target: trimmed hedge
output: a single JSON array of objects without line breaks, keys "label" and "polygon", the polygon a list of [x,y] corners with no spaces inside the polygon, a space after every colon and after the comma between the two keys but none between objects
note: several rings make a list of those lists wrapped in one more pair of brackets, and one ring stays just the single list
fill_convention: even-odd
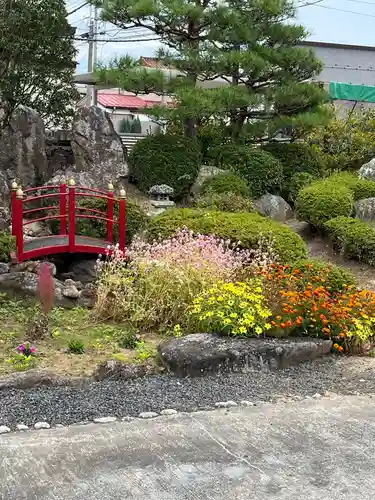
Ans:
[{"label": "trimmed hedge", "polygon": [[232,169],[247,181],[250,187],[251,196],[255,199],[268,192],[272,194],[276,194],[280,192],[283,181],[283,170],[280,161],[272,155],[261,149],[253,148],[244,146],[239,149],[241,155],[236,157],[236,162],[231,165]]},{"label": "trimmed hedge", "polygon": [[326,179],[326,182],[330,182],[333,184],[337,184],[342,185],[348,188],[352,193],[355,201],[363,199],[375,197],[375,182],[370,180],[364,179],[359,178],[357,175],[346,172],[335,174]]},{"label": "trimmed hedge", "polygon": [[200,149],[198,141],[187,137],[175,135],[164,135],[151,135],[137,142],[133,148],[129,157],[130,171],[130,176],[142,191],[147,192],[154,185],[166,184],[174,188],[177,199],[187,193],[197,176],[201,162],[201,158]]},{"label": "trimmed hedge", "polygon": [[0,231],[0,262],[8,262],[12,259],[10,255],[12,251],[15,251],[16,247],[16,242],[14,237],[10,234],[4,231]]},{"label": "trimmed hedge", "polygon": [[347,269],[337,265],[335,265],[319,259],[310,259],[297,262],[290,267],[291,273],[298,268],[301,272],[300,276],[303,276],[306,284],[314,281],[314,277],[325,278],[325,287],[334,293],[340,293],[344,291],[347,286],[356,285],[356,279],[353,273]]},{"label": "trimmed hedge", "polygon": [[313,183],[317,179],[313,175],[307,172],[297,172],[291,177],[289,187],[289,195],[288,197],[290,201],[295,202],[298,197],[299,193],[303,188],[308,186]]},{"label": "trimmed hedge", "polygon": [[195,232],[206,234],[211,234],[240,243],[243,248],[257,248],[260,235],[273,237],[275,241],[275,249],[283,263],[288,263],[306,258],[307,254],[306,244],[298,234],[288,227],[272,220],[255,213],[206,212],[201,210],[185,209],[171,209],[156,217],[149,223],[148,234],[150,239],[159,238],[163,239],[172,236],[178,229],[186,226]]},{"label": "trimmed hedge", "polygon": [[250,198],[244,197],[240,195],[234,194],[233,192],[223,193],[214,193],[208,192],[207,194],[197,197],[194,204],[197,208],[206,209],[213,211],[236,212],[248,212],[253,211],[253,204]]},{"label": "trimmed hedge", "polygon": [[201,192],[203,195],[209,193],[225,194],[230,193],[241,196],[246,197],[250,197],[250,189],[248,184],[246,180],[232,172],[224,172],[217,175],[208,178],[204,181],[202,185]]},{"label": "trimmed hedge", "polygon": [[328,221],[325,225],[325,227],[329,234],[335,247],[339,249],[348,258],[353,258],[367,263],[371,265],[375,265],[375,229],[369,224],[358,219],[347,217],[338,217]]},{"label": "trimmed hedge", "polygon": [[354,208],[354,198],[352,193],[347,187],[325,181],[318,181],[305,188],[300,191],[296,201],[296,207],[299,218],[308,222],[318,228],[323,228],[325,223],[331,219],[340,216],[350,216]]}]

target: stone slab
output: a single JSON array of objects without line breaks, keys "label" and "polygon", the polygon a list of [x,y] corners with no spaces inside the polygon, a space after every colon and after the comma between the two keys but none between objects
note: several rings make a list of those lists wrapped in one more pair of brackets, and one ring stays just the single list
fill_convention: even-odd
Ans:
[{"label": "stone slab", "polygon": [[331,340],[308,339],[271,339],[249,338],[232,338],[220,336],[213,334],[192,334],[184,337],[174,339],[159,346],[159,353],[166,366],[175,374],[181,376],[198,376],[207,373],[219,373],[229,371],[242,371],[252,368],[267,370],[281,369],[328,354],[331,350],[332,344]]}]

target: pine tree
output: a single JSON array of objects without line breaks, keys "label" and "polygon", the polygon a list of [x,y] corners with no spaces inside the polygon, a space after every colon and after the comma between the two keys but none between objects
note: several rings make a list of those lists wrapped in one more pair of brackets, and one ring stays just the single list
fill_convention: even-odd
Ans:
[{"label": "pine tree", "polygon": [[[214,0],[161,0],[157,2],[141,0],[99,0],[95,2],[103,8],[103,18],[122,28],[143,27],[159,35],[165,47],[157,54],[162,64],[176,69],[177,74],[170,78],[160,70],[151,72],[140,68],[136,61],[126,58],[115,61],[99,70],[98,77],[107,82],[119,82],[124,89],[138,93],[154,92],[174,94],[176,105],[173,109],[156,108],[149,112],[162,117],[185,124],[186,135],[194,136],[200,124],[213,120],[224,125],[229,135],[236,140],[244,138],[248,141],[268,140],[287,127],[302,127],[306,130],[326,120],[326,113],[322,104],[326,98],[325,92],[316,84],[305,82],[318,75],[322,67],[312,51],[298,46],[307,36],[306,29],[293,22],[296,9],[294,0],[228,0],[224,3],[219,3]],[[221,87],[213,88],[212,81],[221,83]]]},{"label": "pine tree", "polygon": [[75,68],[74,30],[67,21],[67,13],[64,0],[0,0],[0,107],[3,111],[0,117],[0,129],[6,125],[14,111],[21,105],[30,107],[37,111],[45,121],[46,125],[54,125],[63,126],[74,114],[74,105],[79,96],[73,81]]}]

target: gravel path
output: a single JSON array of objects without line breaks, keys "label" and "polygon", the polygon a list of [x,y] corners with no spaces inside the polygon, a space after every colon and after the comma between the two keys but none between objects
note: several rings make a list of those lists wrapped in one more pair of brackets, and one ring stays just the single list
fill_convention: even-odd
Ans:
[{"label": "gravel path", "polygon": [[179,379],[166,375],[156,376],[125,382],[106,381],[99,383],[91,383],[84,387],[43,387],[26,390],[0,390],[0,425],[6,425],[13,428],[20,423],[32,425],[39,421],[46,421],[52,425],[77,423],[103,416],[137,416],[140,412],[153,411],[158,412],[166,408],[172,408],[183,411],[212,408],[215,402],[232,400],[237,401],[246,399],[255,403],[263,401],[275,401],[281,398],[314,396],[317,392],[322,395],[328,392],[342,394],[375,393],[375,358],[334,358],[329,358],[300,365],[281,371],[269,373],[252,372],[245,374],[231,374],[190,379]]}]

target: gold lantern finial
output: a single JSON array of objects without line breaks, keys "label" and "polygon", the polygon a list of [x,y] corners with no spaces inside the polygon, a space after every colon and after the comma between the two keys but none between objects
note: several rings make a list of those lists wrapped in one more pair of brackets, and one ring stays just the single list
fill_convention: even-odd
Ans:
[{"label": "gold lantern finial", "polygon": [[13,191],[17,191],[18,187],[18,185],[15,179],[14,181],[13,181],[11,186]]},{"label": "gold lantern finial", "polygon": [[72,178],[70,179],[69,179],[68,183],[69,187],[74,187],[76,184],[74,179]]},{"label": "gold lantern finial", "polygon": [[124,188],[122,187],[120,190],[119,194],[120,198],[125,198],[126,196],[126,192]]},{"label": "gold lantern finial", "polygon": [[113,190],[114,192],[114,186],[111,181],[110,183],[109,181],[108,186],[108,191],[112,192]]},{"label": "gold lantern finial", "polygon": [[18,188],[16,192],[16,196],[18,199],[22,199],[24,196],[24,194],[22,188],[20,188],[22,187]]}]

